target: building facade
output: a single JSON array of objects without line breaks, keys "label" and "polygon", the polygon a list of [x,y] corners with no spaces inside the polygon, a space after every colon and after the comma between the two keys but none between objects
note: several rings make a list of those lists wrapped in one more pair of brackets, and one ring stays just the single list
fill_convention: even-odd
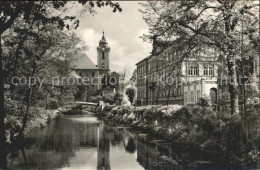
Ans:
[{"label": "building facade", "polygon": [[210,96],[216,100],[217,92],[218,67],[219,63],[216,59],[218,55],[214,49],[204,49],[200,52],[196,52],[196,55],[188,57],[183,58],[183,50],[177,49],[169,48],[156,55],[154,54],[144,59],[137,63],[137,102],[142,105],[159,104],[177,104],[181,105],[188,104],[196,104],[201,96],[206,95]]},{"label": "building facade", "polygon": [[97,48],[97,65],[95,65],[85,53],[80,53],[73,56],[72,63],[72,68],[73,72],[71,73],[74,77],[82,80],[84,79],[88,81],[89,82],[88,84],[85,80],[86,88],[90,91],[94,91],[100,94],[100,95],[104,95],[108,93],[114,93],[115,91],[114,87],[106,86],[102,85],[104,84],[104,77],[106,77],[106,75],[110,73],[110,48],[103,32],[103,35],[101,39]]},{"label": "building facade", "polygon": [[137,98],[136,103],[139,105],[147,105],[148,103],[148,81],[147,77],[148,73],[147,67],[148,69],[148,62],[147,64],[148,59],[146,58],[135,64],[137,65],[136,74],[136,80],[137,94]]},{"label": "building facade", "polygon": [[[218,56],[224,55],[216,49],[209,47],[199,47],[189,54],[192,54],[184,57],[183,52],[184,54],[185,49],[179,49],[169,48],[165,49],[161,52],[156,54],[156,52],[140,61],[136,64],[137,68],[137,103],[141,105],[166,104],[179,104],[181,105],[198,104],[200,98],[207,95],[211,100],[213,105],[220,106],[220,102],[225,108],[229,107],[229,100],[227,68],[227,62],[224,58]],[[247,74],[246,80],[251,79],[255,76],[257,82],[259,82],[260,69],[259,68],[260,62],[257,53],[252,54],[244,59],[243,58]],[[240,56],[235,57],[236,61],[241,63]],[[159,50],[154,47],[153,51]],[[251,88],[248,84],[246,88]],[[222,58],[222,61],[218,60]]]}]

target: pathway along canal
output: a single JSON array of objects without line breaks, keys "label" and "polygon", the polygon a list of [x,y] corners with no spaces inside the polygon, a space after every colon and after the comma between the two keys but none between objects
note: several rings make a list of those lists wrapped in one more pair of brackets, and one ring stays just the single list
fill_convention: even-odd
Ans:
[{"label": "pathway along canal", "polygon": [[[8,154],[8,167],[12,169],[55,169],[59,168],[66,169],[116,169],[120,170],[127,169],[150,169],[186,169],[187,167],[192,168],[190,163],[186,164],[186,167],[182,166],[176,162],[176,157],[173,158],[174,153],[172,150],[170,145],[162,141],[147,137],[146,135],[126,127],[112,126],[102,120],[98,120],[95,116],[86,115],[68,116],[61,116],[52,121],[45,128],[36,129],[32,131],[24,137],[24,145]],[[195,168],[201,169],[202,167],[196,167]],[[208,169],[210,167],[203,167]]]}]

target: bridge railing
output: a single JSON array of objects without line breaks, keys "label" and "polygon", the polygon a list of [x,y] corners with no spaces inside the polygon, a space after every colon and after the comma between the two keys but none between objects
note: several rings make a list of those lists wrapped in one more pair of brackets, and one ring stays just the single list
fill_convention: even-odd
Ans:
[{"label": "bridge railing", "polygon": [[71,105],[80,105],[85,106],[83,105],[92,106],[98,106],[98,103],[86,102],[70,102],[66,104]]}]

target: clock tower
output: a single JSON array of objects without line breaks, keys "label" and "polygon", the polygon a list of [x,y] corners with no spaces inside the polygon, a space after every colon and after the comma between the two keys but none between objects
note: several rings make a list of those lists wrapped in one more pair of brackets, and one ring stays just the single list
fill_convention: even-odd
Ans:
[{"label": "clock tower", "polygon": [[99,42],[99,46],[97,48],[97,65],[100,70],[109,71],[110,67],[109,65],[110,65],[109,61],[110,47],[109,47],[103,32],[103,34],[102,38]]}]

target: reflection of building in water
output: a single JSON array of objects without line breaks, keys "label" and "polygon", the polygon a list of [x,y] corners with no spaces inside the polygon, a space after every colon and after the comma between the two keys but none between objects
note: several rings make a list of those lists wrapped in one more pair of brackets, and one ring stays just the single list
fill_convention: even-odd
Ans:
[{"label": "reflection of building in water", "polygon": [[99,136],[98,150],[97,157],[98,157],[97,164],[97,170],[110,170],[110,142],[108,134],[104,130],[104,125],[102,121],[100,124],[98,136]]},{"label": "reflection of building in water", "polygon": [[76,147],[97,147],[98,145],[98,135],[97,137],[98,131],[97,133],[99,124],[98,123],[94,123],[88,124],[83,123],[81,124],[75,124],[75,125],[72,130],[73,130],[72,135],[73,133],[72,139],[73,137],[73,146]]}]

